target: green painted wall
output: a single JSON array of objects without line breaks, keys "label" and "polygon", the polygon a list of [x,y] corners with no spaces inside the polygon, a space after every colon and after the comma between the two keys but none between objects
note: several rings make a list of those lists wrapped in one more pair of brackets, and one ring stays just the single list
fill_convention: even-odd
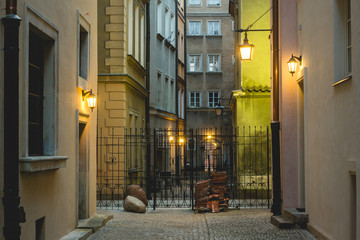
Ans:
[{"label": "green painted wall", "polygon": [[[270,92],[250,92],[245,89],[270,89],[271,79],[271,68],[270,59],[271,55],[270,42],[270,31],[265,31],[261,32],[248,32],[247,36],[250,43],[255,45],[253,59],[250,61],[242,61],[240,65],[239,78],[240,83],[241,89],[240,89],[233,93],[236,97],[236,106],[234,110],[236,111],[235,124],[237,127],[248,126],[266,126],[270,125],[271,117],[271,99]],[[270,9],[270,0],[241,0],[238,2],[240,5],[240,13],[237,26],[241,26],[242,29],[246,29],[249,25],[254,23],[260,16]],[[270,29],[270,10],[249,29]],[[245,38],[245,33],[241,33],[241,38]]]},{"label": "green painted wall", "polygon": [[[264,32],[248,32],[248,38],[250,43],[255,45],[253,60],[249,61],[242,61],[241,66],[241,87],[264,86],[270,86],[270,40],[269,38],[270,34],[269,30]],[[255,21],[270,8],[270,0],[241,0],[241,28],[245,29],[251,24]],[[270,12],[268,12],[249,29],[270,29]],[[242,39],[246,35],[242,32]]]}]

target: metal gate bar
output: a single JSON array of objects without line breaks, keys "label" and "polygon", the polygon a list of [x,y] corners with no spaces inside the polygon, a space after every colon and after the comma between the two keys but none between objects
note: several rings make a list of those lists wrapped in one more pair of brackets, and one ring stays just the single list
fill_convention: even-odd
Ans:
[{"label": "metal gate bar", "polygon": [[192,130],[172,129],[99,129],[97,143],[97,208],[122,208],[125,195],[125,191],[128,185],[135,184],[142,186],[149,200],[149,207],[155,209],[159,207],[184,207],[194,209],[194,186],[198,182],[209,178],[211,171],[227,171],[227,185],[230,197],[229,208],[269,208],[271,203],[270,166],[269,127],[244,127],[234,129],[213,129],[209,128]]}]

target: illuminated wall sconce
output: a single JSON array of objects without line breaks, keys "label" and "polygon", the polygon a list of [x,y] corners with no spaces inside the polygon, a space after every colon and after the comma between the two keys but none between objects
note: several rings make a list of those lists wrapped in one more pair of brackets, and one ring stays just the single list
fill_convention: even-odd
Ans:
[{"label": "illuminated wall sconce", "polygon": [[249,44],[247,37],[247,32],[245,32],[245,36],[243,44],[242,43],[239,47],[240,51],[240,60],[252,60],[254,48],[255,46],[253,44]]},{"label": "illuminated wall sconce", "polygon": [[293,53],[292,56],[288,62],[288,65],[289,73],[291,73],[293,77],[293,75],[296,71],[298,62],[298,60],[301,66],[302,64],[302,58],[301,54],[300,57],[293,56]]},{"label": "illuminated wall sconce", "polygon": [[96,103],[96,97],[94,93],[93,95],[92,89],[88,91],[86,91],[82,90],[82,96],[83,102],[86,97],[87,99],[88,107],[93,111],[94,107],[95,109]]}]

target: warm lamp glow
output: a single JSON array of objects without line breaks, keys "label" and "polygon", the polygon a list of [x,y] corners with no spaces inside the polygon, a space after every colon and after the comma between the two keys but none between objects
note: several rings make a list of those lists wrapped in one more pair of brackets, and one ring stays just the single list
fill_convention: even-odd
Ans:
[{"label": "warm lamp glow", "polygon": [[184,143],[184,139],[182,138],[179,139],[180,144]]},{"label": "warm lamp glow", "polygon": [[170,136],[169,139],[171,141],[175,140],[174,139],[173,136]]},{"label": "warm lamp glow", "polygon": [[210,139],[213,137],[210,135],[208,135],[207,138]]},{"label": "warm lamp glow", "polygon": [[249,44],[247,37],[247,33],[245,31],[245,36],[243,44],[239,46],[240,52],[240,59],[243,60],[252,60],[253,53],[254,49],[254,45],[253,44]]},{"label": "warm lamp glow", "polygon": [[86,96],[87,100],[88,106],[93,112],[93,110],[96,106],[96,98],[95,94],[92,93],[92,90],[88,91],[82,91],[83,101]]},{"label": "warm lamp glow", "polygon": [[302,56],[298,57],[296,57],[292,55],[291,59],[288,62],[288,67],[289,73],[291,73],[293,77],[294,72],[295,73],[297,69],[298,60],[299,61],[301,65],[302,61],[301,63],[302,59]]}]

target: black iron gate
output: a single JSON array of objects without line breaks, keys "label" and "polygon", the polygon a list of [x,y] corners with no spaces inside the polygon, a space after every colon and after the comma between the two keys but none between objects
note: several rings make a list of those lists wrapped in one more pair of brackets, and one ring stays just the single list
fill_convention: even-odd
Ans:
[{"label": "black iron gate", "polygon": [[269,209],[271,199],[270,172],[269,131],[268,127],[247,127],[233,129],[199,129],[195,130],[163,129],[148,130],[144,129],[110,129],[105,132],[99,130],[97,144],[97,208],[122,208],[126,187],[131,184],[141,185],[146,192],[149,200],[149,207],[154,208],[161,207],[194,208],[194,185],[198,182],[209,178],[212,172],[219,171],[227,173],[227,185],[230,193],[229,208],[265,207]]}]

